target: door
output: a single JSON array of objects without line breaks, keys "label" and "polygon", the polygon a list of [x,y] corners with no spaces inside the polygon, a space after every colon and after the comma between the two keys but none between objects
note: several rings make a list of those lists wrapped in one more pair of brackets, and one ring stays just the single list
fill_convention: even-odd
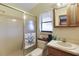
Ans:
[{"label": "door", "polygon": [[0,15],[0,55],[10,55],[15,52],[17,52],[17,53],[13,54],[15,55],[19,55],[19,52],[18,52],[17,51],[21,50],[23,37],[23,21],[24,20],[13,17],[4,15]]},{"label": "door", "polygon": [[[27,15],[26,14],[26,19],[24,21],[24,40],[25,46],[24,44],[24,48],[26,51],[30,50],[29,51],[33,50],[33,49],[36,44],[36,26],[35,21],[36,23],[35,17]],[[32,49],[29,49],[30,47]]]}]

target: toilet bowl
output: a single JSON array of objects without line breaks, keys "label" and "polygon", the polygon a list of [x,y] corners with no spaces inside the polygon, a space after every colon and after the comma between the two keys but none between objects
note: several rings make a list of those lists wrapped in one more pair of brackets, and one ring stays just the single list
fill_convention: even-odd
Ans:
[{"label": "toilet bowl", "polygon": [[42,56],[43,49],[39,48],[34,49],[32,52],[31,52],[26,55],[27,56]]}]

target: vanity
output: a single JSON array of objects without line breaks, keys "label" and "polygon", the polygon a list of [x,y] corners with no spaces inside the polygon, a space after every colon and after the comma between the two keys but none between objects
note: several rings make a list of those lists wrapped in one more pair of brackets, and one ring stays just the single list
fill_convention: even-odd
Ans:
[{"label": "vanity", "polygon": [[47,44],[47,55],[50,56],[78,56],[79,54],[79,46],[75,44],[69,42],[65,42],[54,40],[53,40]]},{"label": "vanity", "polygon": [[61,50],[57,49],[53,47],[48,47],[48,56],[74,56],[74,54],[71,54]]}]

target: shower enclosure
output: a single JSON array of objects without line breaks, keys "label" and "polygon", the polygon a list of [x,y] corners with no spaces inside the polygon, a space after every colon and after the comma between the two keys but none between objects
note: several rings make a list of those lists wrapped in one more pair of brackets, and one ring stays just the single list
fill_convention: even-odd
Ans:
[{"label": "shower enclosure", "polygon": [[12,53],[16,52],[18,52],[14,54],[15,56],[15,54],[19,55],[19,51],[21,48],[23,37],[23,21],[20,19],[13,17],[4,15],[0,15],[0,55],[12,55]]},{"label": "shower enclosure", "polygon": [[[36,47],[36,22],[35,24],[36,21],[34,16],[31,16],[28,14],[25,15],[26,19],[24,18],[23,20],[23,17],[24,13],[8,6],[1,4],[0,5],[0,56],[3,55],[3,56],[12,55],[14,56],[17,55],[15,56],[24,55],[24,52],[26,54],[32,50]],[[30,48],[32,49],[29,49]]]},{"label": "shower enclosure", "polygon": [[24,55],[25,55],[30,52],[34,49],[36,48],[36,20],[34,16],[27,15],[23,15],[25,16],[24,23]]}]

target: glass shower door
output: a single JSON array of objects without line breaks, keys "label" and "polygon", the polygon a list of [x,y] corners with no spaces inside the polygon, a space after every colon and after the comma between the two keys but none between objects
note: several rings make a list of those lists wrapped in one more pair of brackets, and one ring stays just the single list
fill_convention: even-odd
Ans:
[{"label": "glass shower door", "polygon": [[35,17],[34,17],[27,15],[25,16],[27,17],[24,21],[24,40],[25,46],[24,44],[24,49],[26,49],[26,50],[34,46],[35,44],[36,46],[36,30]]},{"label": "glass shower door", "polygon": [[[23,37],[23,20],[10,16],[4,15],[0,15],[0,56],[3,55],[4,56],[5,55],[19,55],[19,50],[21,50]],[[15,54],[14,53],[15,51]]]}]

